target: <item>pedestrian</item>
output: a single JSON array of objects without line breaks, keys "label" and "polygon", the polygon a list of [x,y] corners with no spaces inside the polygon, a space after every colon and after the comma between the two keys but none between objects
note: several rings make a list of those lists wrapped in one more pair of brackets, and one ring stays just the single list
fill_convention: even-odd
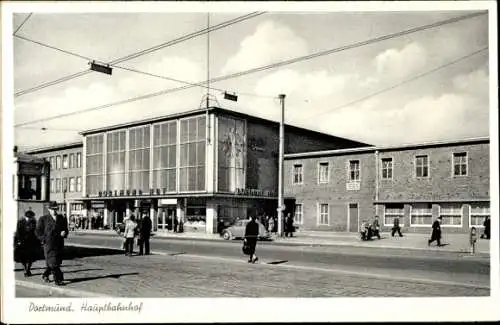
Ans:
[{"label": "pedestrian", "polygon": [[440,228],[442,220],[442,217],[440,216],[433,222],[432,226],[432,230],[431,237],[428,241],[428,247],[433,241],[437,241],[437,246],[441,246],[441,228]]},{"label": "pedestrian", "polygon": [[139,248],[139,255],[143,255],[144,251],[144,247],[145,249],[145,255],[149,255],[150,253],[150,239],[152,227],[152,223],[150,218],[148,214],[147,213],[142,217],[139,233],[139,239],[140,243]]},{"label": "pedestrian", "polygon": [[292,215],[291,217],[291,213],[288,213],[286,218],[285,221],[285,236],[288,237],[288,236],[293,237],[294,227],[293,223],[294,221]]},{"label": "pedestrian", "polygon": [[257,241],[259,233],[259,225],[256,221],[256,217],[255,216],[251,216],[250,220],[247,224],[245,229],[244,240],[244,245],[248,246],[249,263],[254,263],[259,260],[255,253]]},{"label": "pedestrian", "polygon": [[381,239],[380,232],[380,230],[379,217],[376,215],[372,224],[372,226],[373,234],[377,236],[378,239]]},{"label": "pedestrian", "polygon": [[268,224],[268,231],[273,234],[274,233],[275,225],[274,219],[273,217],[269,217]]},{"label": "pedestrian", "polygon": [[403,237],[401,230],[399,218],[400,217],[396,216],[393,221],[393,226],[391,234],[391,235],[393,238],[396,232],[398,233],[400,237]]},{"label": "pedestrian", "polygon": [[24,276],[28,277],[32,276],[31,269],[32,264],[36,259],[40,243],[36,235],[36,224],[35,213],[31,210],[27,210],[23,218],[18,221],[15,236],[15,240],[16,248],[15,253],[16,261],[22,263],[24,271]]},{"label": "pedestrian", "polygon": [[481,236],[481,238],[490,239],[490,216],[486,216],[484,221],[483,224],[484,228],[484,232]]},{"label": "pedestrian", "polygon": [[64,240],[68,235],[68,222],[65,217],[57,213],[58,207],[57,203],[55,201],[51,201],[48,206],[49,214],[42,216],[38,221],[36,229],[36,234],[44,248],[44,254],[46,262],[46,268],[41,278],[46,282],[49,282],[49,276],[52,272],[56,286],[57,285],[63,285],[64,278],[60,266],[62,262],[62,256],[64,245]]},{"label": "pedestrian", "polygon": [[132,256],[133,252],[134,239],[136,234],[137,228],[137,222],[136,224],[134,215],[130,215],[130,217],[125,222],[124,239],[125,237],[125,255],[128,256]]}]

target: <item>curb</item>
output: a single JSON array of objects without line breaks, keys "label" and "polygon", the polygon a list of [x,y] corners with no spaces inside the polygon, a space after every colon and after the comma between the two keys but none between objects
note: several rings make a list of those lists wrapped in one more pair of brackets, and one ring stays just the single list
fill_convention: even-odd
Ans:
[{"label": "curb", "polygon": [[[455,253],[469,253],[469,249],[459,248],[447,248],[443,247],[439,248],[433,246],[431,247],[400,246],[392,245],[372,245],[361,242],[330,241],[328,242],[302,241],[289,241],[278,239],[279,240],[265,241],[260,241],[260,243],[265,245],[286,246],[308,246],[312,247],[337,246],[345,246],[371,248],[392,249],[426,251],[433,250]],[[161,240],[199,241],[220,242],[229,242],[231,241],[226,241],[221,238],[186,237],[168,236],[157,236],[151,237]],[[84,233],[76,234],[76,236],[91,236],[106,237],[115,235],[114,233],[106,232],[101,233],[97,232],[88,232]],[[478,255],[490,255],[490,251],[478,251]]]},{"label": "curb", "polygon": [[[97,298],[111,298],[112,296],[90,292],[61,287],[46,285],[28,281],[19,280],[15,280],[15,286],[21,286],[32,289],[41,290],[52,292],[57,292],[71,297],[78,298],[90,297]],[[23,298],[22,296],[17,298]]]}]

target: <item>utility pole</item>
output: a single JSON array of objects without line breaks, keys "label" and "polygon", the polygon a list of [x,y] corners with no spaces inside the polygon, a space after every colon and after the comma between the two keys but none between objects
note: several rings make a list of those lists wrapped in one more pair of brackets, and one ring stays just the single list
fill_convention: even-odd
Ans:
[{"label": "utility pole", "polygon": [[285,103],[285,94],[280,94],[279,97],[281,105],[281,115],[279,133],[279,163],[278,170],[279,168],[278,191],[278,233],[281,238],[283,235],[283,223],[284,219],[283,219],[285,207],[284,204],[284,190],[283,177],[284,173],[283,169],[284,161],[284,141],[285,143],[284,134],[284,125]]}]

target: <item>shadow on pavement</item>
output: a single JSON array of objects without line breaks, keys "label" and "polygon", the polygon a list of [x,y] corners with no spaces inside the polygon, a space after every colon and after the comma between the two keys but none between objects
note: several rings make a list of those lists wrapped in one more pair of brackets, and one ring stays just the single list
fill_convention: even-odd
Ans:
[{"label": "shadow on pavement", "polygon": [[140,273],[136,272],[131,272],[133,273],[125,273],[113,274],[102,276],[85,277],[65,280],[65,284],[80,283],[78,282],[90,281],[100,279],[110,278],[113,279],[118,279],[123,276],[132,275],[137,275]]},{"label": "shadow on pavement", "polygon": [[85,247],[75,246],[71,246],[69,245],[64,247],[63,256],[63,260],[69,260],[77,258],[81,258],[98,256],[115,255],[124,254],[123,250],[107,248]]},{"label": "shadow on pavement", "polygon": [[288,262],[288,260],[280,260],[278,261],[274,261],[266,263],[267,264],[275,265],[279,264],[283,264]]},{"label": "shadow on pavement", "polygon": [[[81,269],[77,270],[63,271],[64,274],[70,273],[74,273],[90,271],[99,271],[104,269],[97,268],[93,268],[91,269]],[[40,276],[44,273],[42,272],[40,273],[33,273],[31,277]]]},{"label": "shadow on pavement", "polygon": [[[61,268],[68,267],[80,267],[84,265],[82,264],[74,264],[72,265],[61,265]],[[31,270],[45,270],[45,267],[32,267]],[[25,271],[24,270],[21,266],[21,268],[15,268],[14,271],[15,272]],[[63,270],[64,272],[64,269]]]}]

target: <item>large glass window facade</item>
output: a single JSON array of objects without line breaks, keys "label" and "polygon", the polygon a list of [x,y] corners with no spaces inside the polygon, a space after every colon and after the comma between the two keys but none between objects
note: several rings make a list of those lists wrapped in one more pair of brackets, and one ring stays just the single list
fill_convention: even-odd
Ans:
[{"label": "large glass window facade", "polygon": [[153,171],[153,181],[152,188],[165,188],[170,192],[176,191],[176,178],[177,140],[177,125],[176,121],[159,124],[154,126]]},{"label": "large glass window facade", "polygon": [[92,195],[98,195],[99,191],[102,191],[103,187],[103,134],[99,134],[86,137],[86,190],[87,194]]},{"label": "large glass window facade", "polygon": [[146,126],[130,129],[129,134],[129,184],[128,188],[145,191],[149,191],[149,181],[150,159],[150,125]]},{"label": "large glass window facade", "polygon": [[119,132],[107,133],[107,153],[106,184],[107,190],[121,190],[125,189],[125,145],[126,135],[125,131],[117,131]]},{"label": "large glass window facade", "polygon": [[201,191],[205,190],[205,166],[206,144],[206,120],[204,116],[184,119],[180,121],[180,155],[179,178],[179,191],[183,192],[190,191]]},{"label": "large glass window facade", "polygon": [[225,192],[233,192],[238,188],[245,188],[246,168],[246,124],[244,120],[235,119],[226,117],[218,117],[218,190]]}]

